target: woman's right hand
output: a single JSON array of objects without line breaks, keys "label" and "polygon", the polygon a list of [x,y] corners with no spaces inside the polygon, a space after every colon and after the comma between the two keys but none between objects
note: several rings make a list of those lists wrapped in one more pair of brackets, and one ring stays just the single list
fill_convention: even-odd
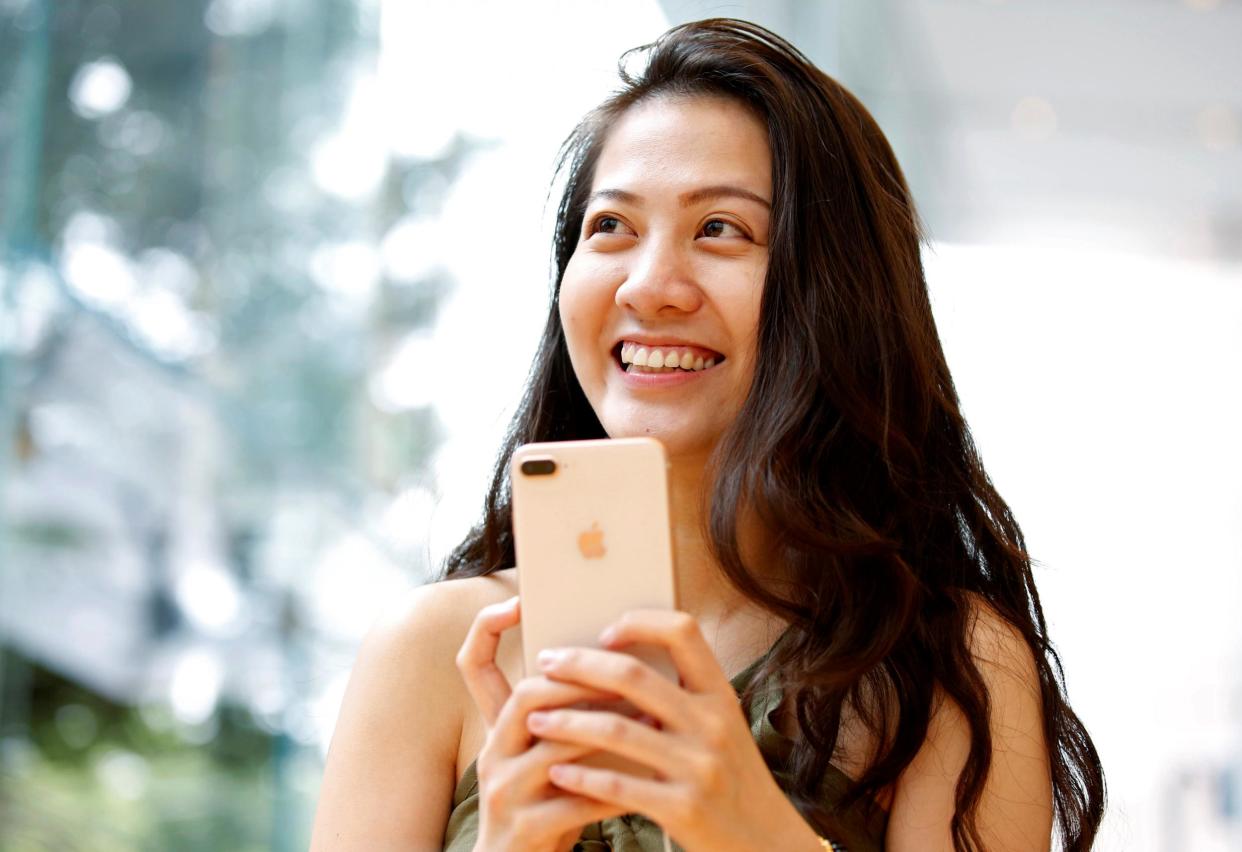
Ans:
[{"label": "woman's right hand", "polygon": [[615,806],[565,792],[549,783],[548,771],[551,764],[572,761],[594,750],[587,747],[534,739],[527,729],[527,715],[534,710],[570,705],[580,701],[605,701],[618,696],[581,686],[553,681],[541,675],[524,677],[513,690],[494,660],[501,633],[520,623],[518,597],[480,609],[456,658],[456,664],[488,730],[476,764],[479,787],[479,832],[475,852],[565,852],[573,847],[585,825],[624,813]]}]

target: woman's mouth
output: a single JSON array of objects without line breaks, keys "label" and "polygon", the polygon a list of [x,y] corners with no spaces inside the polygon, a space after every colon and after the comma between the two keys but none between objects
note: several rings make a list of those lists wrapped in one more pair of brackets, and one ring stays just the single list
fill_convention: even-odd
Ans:
[{"label": "woman's mouth", "polygon": [[614,356],[627,373],[644,373],[651,374],[677,372],[701,372],[712,368],[725,360],[722,354],[701,347],[671,344],[655,345],[622,340],[614,350]]}]

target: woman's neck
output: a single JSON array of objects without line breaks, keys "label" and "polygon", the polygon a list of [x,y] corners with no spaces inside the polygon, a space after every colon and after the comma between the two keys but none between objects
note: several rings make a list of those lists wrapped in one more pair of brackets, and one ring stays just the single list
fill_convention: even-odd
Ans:
[{"label": "woman's neck", "polygon": [[706,481],[706,458],[678,458],[670,458],[669,489],[672,544],[676,569],[677,598],[680,609],[690,613],[703,622],[720,624],[750,604],[749,600],[732,587],[713,555],[705,534],[704,512],[711,504],[702,497],[705,488],[710,488],[711,483]]}]

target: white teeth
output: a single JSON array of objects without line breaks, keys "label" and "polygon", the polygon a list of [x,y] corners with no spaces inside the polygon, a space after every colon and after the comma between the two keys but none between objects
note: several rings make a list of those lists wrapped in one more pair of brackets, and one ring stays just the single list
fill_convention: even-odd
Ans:
[{"label": "white teeth", "polygon": [[673,349],[667,350],[656,348],[651,349],[632,342],[622,343],[620,355],[622,364],[645,368],[644,372],[677,369],[688,371],[700,371],[714,366],[716,362],[715,356],[705,359],[688,349]]}]

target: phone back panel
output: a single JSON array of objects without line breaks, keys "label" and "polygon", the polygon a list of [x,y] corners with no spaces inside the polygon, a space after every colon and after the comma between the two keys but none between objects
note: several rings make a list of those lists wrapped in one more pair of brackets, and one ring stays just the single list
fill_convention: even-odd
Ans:
[{"label": "phone back panel", "polygon": [[[627,610],[638,608],[673,609],[677,607],[670,531],[666,457],[662,446],[652,438],[526,444],[515,452],[511,475],[525,673],[538,673],[536,657],[542,648],[568,646],[598,647],[598,633]],[[625,648],[677,683],[676,670],[664,649],[638,645]],[[552,459],[557,467],[553,475],[526,475],[521,469],[524,460]]]}]

